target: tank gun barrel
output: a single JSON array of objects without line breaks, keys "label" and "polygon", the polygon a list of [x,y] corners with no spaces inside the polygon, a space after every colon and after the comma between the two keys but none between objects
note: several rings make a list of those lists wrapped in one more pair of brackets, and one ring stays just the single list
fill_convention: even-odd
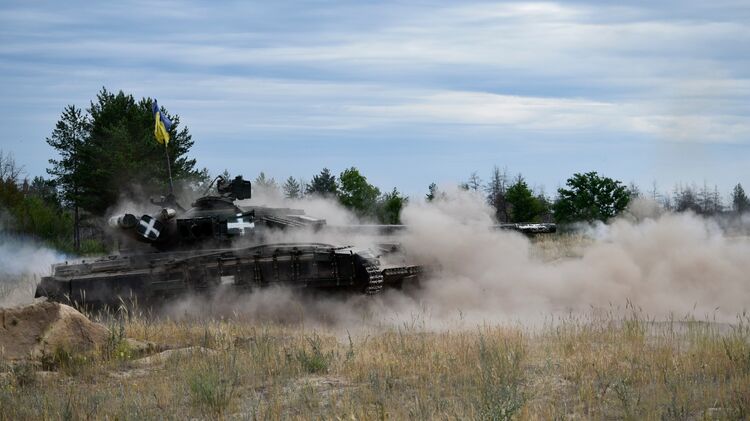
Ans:
[{"label": "tank gun barrel", "polygon": [[112,217],[108,220],[108,224],[111,228],[130,229],[134,228],[138,224],[138,219],[134,214],[124,213],[126,214],[117,215]]},{"label": "tank gun barrel", "polygon": [[[165,228],[164,223],[158,219],[149,215],[144,215],[139,218],[132,214],[126,213],[111,217],[108,221],[108,225],[112,228],[126,232],[128,235],[141,241],[152,242],[160,239],[161,234]],[[174,217],[175,210],[165,208],[160,212],[160,216]]]}]

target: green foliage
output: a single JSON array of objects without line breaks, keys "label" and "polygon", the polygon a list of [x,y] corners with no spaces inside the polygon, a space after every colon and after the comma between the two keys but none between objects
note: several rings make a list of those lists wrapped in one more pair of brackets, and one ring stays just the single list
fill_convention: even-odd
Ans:
[{"label": "green foliage", "polygon": [[[54,201],[52,197],[31,187],[25,191],[14,184],[0,182],[0,212],[6,214],[3,229],[7,232],[14,234],[27,235],[45,242],[50,246],[59,250],[70,253],[76,252],[73,242],[73,217],[71,212],[61,208],[59,202]],[[81,247],[77,252],[83,255],[100,254],[106,250],[106,245],[97,240],[89,239],[82,242]]]},{"label": "green foliage", "polygon": [[16,204],[11,209],[14,218],[13,225],[15,230],[22,233],[28,233],[40,238],[47,240],[54,246],[61,249],[68,250],[72,247],[72,215],[68,212],[61,212],[58,208],[49,206],[42,198],[31,194],[27,194]]},{"label": "green foliage", "polygon": [[59,210],[62,210],[62,205],[60,197],[58,194],[56,183],[52,180],[47,180],[40,176],[34,178],[29,186],[29,193],[39,198],[44,202],[46,206]]},{"label": "green foliage", "polygon": [[375,208],[380,192],[378,188],[368,183],[366,178],[354,167],[352,167],[343,171],[340,175],[340,188],[338,196],[342,205],[362,216],[371,214]]},{"label": "green foliage", "polygon": [[395,187],[392,192],[384,194],[380,199],[377,209],[378,220],[382,223],[389,224],[400,224],[400,213],[408,201],[406,197],[401,195]]},{"label": "green foliage", "polygon": [[26,180],[19,186],[20,170],[16,167],[12,157],[4,154],[0,150],[0,167],[4,167],[5,171],[0,171],[0,212],[3,218],[3,230],[12,234],[25,234],[44,241],[56,248],[67,251],[72,251],[72,215],[62,208],[53,183],[40,177],[36,177],[30,185]]},{"label": "green foliage", "polygon": [[[153,132],[154,122],[151,98],[144,98],[139,101],[121,91],[115,94],[103,88],[91,103],[86,115],[74,106],[66,107],[52,134],[46,141],[61,155],[59,159],[50,161],[52,167],[48,170],[62,190],[65,201],[69,203],[74,202],[95,215],[101,215],[121,197],[134,198],[166,191],[168,183],[168,170],[166,165],[164,146],[156,142]],[[173,122],[168,146],[172,175],[175,180],[187,180],[200,178],[201,173],[195,169],[195,160],[186,156],[193,144],[191,137],[186,127],[179,130],[180,116],[172,116],[162,107],[161,111]]]},{"label": "green foliage", "polygon": [[316,334],[306,338],[310,349],[308,351],[307,347],[302,347],[298,349],[295,357],[305,371],[311,374],[322,373],[328,372],[330,365],[334,358],[334,351],[324,352],[321,338]]},{"label": "green foliage", "polygon": [[428,192],[426,196],[426,200],[427,202],[431,202],[437,198],[439,193],[438,190],[436,183],[434,183],[434,182],[430,184],[428,188]]},{"label": "green foliage", "polygon": [[535,197],[523,178],[519,175],[514,184],[509,187],[505,195],[507,201],[511,207],[511,222],[515,223],[526,222],[538,222],[545,210],[543,202],[539,198]]},{"label": "green foliage", "polygon": [[621,182],[607,177],[601,177],[595,172],[589,172],[584,174],[577,173],[567,180],[566,184],[567,188],[558,189],[559,198],[554,206],[555,219],[561,223],[580,221],[586,221],[590,222],[598,220],[605,221],[615,216],[625,209],[630,199],[627,189]]},{"label": "green foliage", "polygon": [[46,139],[47,143],[58,152],[59,158],[49,160],[51,167],[47,169],[47,173],[54,177],[54,182],[60,190],[63,201],[67,205],[72,205],[78,203],[80,199],[79,192],[79,187],[81,183],[81,178],[86,172],[81,170],[81,155],[85,145],[89,138],[91,123],[89,116],[84,114],[82,110],[72,105],[68,105],[64,109],[50,137]]},{"label": "green foliage", "polygon": [[107,244],[99,240],[91,239],[86,239],[81,242],[79,250],[77,250],[78,254],[85,256],[88,255],[100,255],[105,253],[110,250]]},{"label": "green foliage", "polygon": [[301,183],[292,177],[290,176],[283,185],[283,189],[285,197],[289,199],[300,199],[302,196],[302,190]]},{"label": "green foliage", "polygon": [[313,176],[312,180],[306,189],[306,194],[312,194],[326,197],[336,195],[338,191],[338,188],[335,176],[331,174],[330,170],[328,168],[324,168],[318,175]]},{"label": "green foliage", "polygon": [[23,194],[19,188],[19,178],[22,172],[22,168],[17,165],[12,154],[7,154],[0,150],[0,207],[8,208],[19,202],[23,198]]},{"label": "green foliage", "polygon": [[741,184],[738,183],[734,188],[732,194],[732,206],[734,211],[738,213],[742,213],[750,210],[750,200],[747,196]]},{"label": "green foliage", "polygon": [[114,360],[127,360],[132,358],[133,352],[128,342],[125,340],[124,321],[123,315],[120,311],[119,317],[110,319],[108,325],[109,335],[101,350],[103,359]]}]

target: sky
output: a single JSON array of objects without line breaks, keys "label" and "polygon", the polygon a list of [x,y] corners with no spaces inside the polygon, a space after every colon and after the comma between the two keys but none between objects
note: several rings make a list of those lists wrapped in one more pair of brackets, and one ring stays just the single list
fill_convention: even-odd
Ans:
[{"label": "sky", "polygon": [[447,184],[465,181],[474,170],[486,181],[494,165],[525,176],[530,185],[551,194],[573,173],[592,171],[651,190],[671,191],[676,183],[717,186],[726,197],[737,182],[750,187],[750,7],[747,1],[574,2],[375,1],[223,2],[120,1],[116,2],[2,1],[0,9],[0,150],[12,153],[30,176],[43,175],[54,152],[45,142],[66,104],[86,107],[101,88],[155,98],[188,127],[196,142],[190,154],[215,175],[226,169],[253,179],[261,170],[279,180],[291,176],[308,179],[326,166],[337,173],[353,165],[384,191],[394,188],[413,196],[424,196],[430,183]]}]

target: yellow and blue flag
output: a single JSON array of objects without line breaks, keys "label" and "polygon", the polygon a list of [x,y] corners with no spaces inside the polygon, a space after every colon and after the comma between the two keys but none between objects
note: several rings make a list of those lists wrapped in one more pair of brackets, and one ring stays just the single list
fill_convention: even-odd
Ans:
[{"label": "yellow and blue flag", "polygon": [[155,127],[154,132],[156,139],[158,143],[166,145],[170,141],[169,131],[171,127],[172,123],[167,116],[160,112],[156,99],[154,99],[153,104],[153,112],[155,116]]}]

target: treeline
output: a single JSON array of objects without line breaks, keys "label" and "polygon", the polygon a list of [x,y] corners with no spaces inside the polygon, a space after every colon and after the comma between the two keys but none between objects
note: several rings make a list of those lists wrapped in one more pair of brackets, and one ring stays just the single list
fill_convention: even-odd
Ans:
[{"label": "treeline", "polygon": [[[488,182],[484,183],[476,172],[472,173],[467,181],[460,184],[460,188],[483,194],[488,204],[494,208],[497,221],[503,223],[544,222],[570,223],[580,221],[591,222],[597,220],[605,221],[617,215],[626,208],[632,196],[631,192],[619,181],[592,172],[575,174],[567,180],[566,187],[559,188],[554,199],[548,197],[543,190],[535,192],[529,186],[523,175],[519,174],[511,178],[506,171],[494,166]],[[428,187],[427,200],[430,201],[441,195],[434,183]]]},{"label": "treeline", "polygon": [[[324,168],[320,173],[313,176],[310,182],[292,177],[287,178],[280,186],[274,178],[269,178],[262,172],[254,181],[254,190],[263,194],[278,195],[290,199],[302,199],[306,197],[320,197],[335,200],[361,218],[385,224],[401,224],[400,217],[401,211],[408,201],[407,197],[401,194],[395,187],[390,191],[382,193],[380,189],[368,182],[367,178],[354,166],[343,171],[336,177],[328,168]],[[225,170],[225,178],[230,176]]]},{"label": "treeline", "polygon": [[724,201],[716,185],[711,188],[706,184],[699,188],[693,184],[677,184],[671,193],[659,193],[655,182],[652,189],[645,193],[636,187],[632,186],[632,196],[647,197],[658,203],[666,210],[678,212],[690,211],[700,215],[711,216],[729,213],[735,213],[739,214],[750,211],[750,202],[740,182],[735,185],[729,197],[728,201]]},{"label": "treeline", "polygon": [[[171,120],[170,141],[165,147],[154,140],[153,98],[137,99],[121,91],[114,93],[103,88],[85,110],[72,105],[66,106],[47,141],[58,155],[49,161],[48,178],[36,177],[32,180],[23,177],[23,168],[17,165],[13,157],[0,151],[0,227],[7,232],[31,234],[64,251],[95,252],[107,248],[99,225],[108,210],[123,199],[141,202],[146,198],[166,192],[169,186],[168,162],[176,186],[202,192],[210,178],[208,170],[196,168],[196,160],[188,157],[193,141],[188,129],[180,126],[180,117],[161,107],[160,112]],[[739,213],[750,210],[750,203],[741,185],[735,186],[729,205],[725,205],[717,189],[699,188],[679,185],[671,195],[658,193],[656,187],[644,194],[636,185],[625,186],[622,182],[592,172],[573,174],[552,198],[543,191],[532,189],[522,175],[509,176],[507,171],[495,167],[485,183],[475,172],[460,187],[484,196],[494,211],[498,222],[568,222],[606,220],[622,212],[635,196],[650,196],[668,210],[695,212],[706,216],[730,211]],[[325,168],[308,181],[290,177],[280,183],[262,173],[254,181],[254,191],[282,195],[291,199],[318,196],[335,200],[363,219],[386,224],[400,224],[400,213],[409,200],[395,188],[384,191],[369,182],[357,168],[352,167],[335,174]],[[426,201],[444,200],[445,196],[434,183],[428,186]]]},{"label": "treeline", "polygon": [[[31,235],[39,239],[45,240],[58,249],[70,251],[73,249],[73,225],[72,214],[63,207],[59,199],[57,190],[52,183],[39,176],[30,181],[22,177],[23,173],[23,168],[17,164],[13,156],[0,150],[0,231],[6,234],[15,235]],[[91,246],[88,242],[85,246]]]},{"label": "treeline", "polygon": [[[641,197],[651,199],[666,211],[679,212],[689,211],[703,216],[736,215],[750,211],[750,202],[740,182],[735,185],[728,200],[724,201],[717,187],[709,188],[706,183],[701,189],[695,185],[683,184],[676,185],[671,193],[660,193],[655,182],[649,191],[643,192],[634,182],[626,186],[621,182],[600,175],[595,172],[577,173],[567,179],[565,187],[559,188],[554,197],[547,196],[542,188],[536,191],[529,187],[523,175],[519,174],[511,178],[505,170],[494,167],[487,183],[483,182],[476,172],[471,173],[467,181],[460,183],[462,189],[484,194],[488,204],[494,208],[496,219],[500,222],[550,222],[565,223],[581,221],[591,222],[597,220],[605,221],[621,213],[632,199]],[[439,196],[437,186],[433,183],[428,188],[426,199],[430,201]]]}]

